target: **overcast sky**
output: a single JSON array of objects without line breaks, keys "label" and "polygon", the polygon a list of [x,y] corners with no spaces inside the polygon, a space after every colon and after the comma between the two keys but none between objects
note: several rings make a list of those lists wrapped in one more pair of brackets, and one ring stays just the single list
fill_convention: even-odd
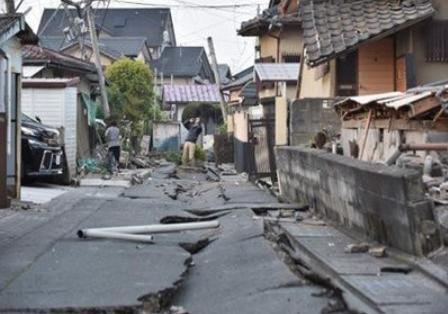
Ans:
[{"label": "overcast sky", "polygon": [[[178,45],[187,46],[207,46],[206,38],[211,35],[214,40],[216,53],[219,63],[226,63],[230,65],[233,73],[253,64],[254,54],[254,38],[237,36],[236,31],[240,26],[241,22],[250,19],[256,15],[257,6],[233,8],[209,9],[202,9],[185,7],[184,4],[216,5],[253,4],[261,4],[261,9],[266,8],[269,2],[268,0],[234,0],[230,1],[226,0],[111,0],[110,7],[153,7],[154,4],[160,7],[171,7],[175,31]],[[61,0],[24,0],[22,5],[20,11],[26,10],[29,6],[33,9],[26,16],[27,21],[36,32],[44,8],[55,8],[59,6]],[[130,4],[125,4],[124,1],[142,3],[146,5]],[[94,7],[98,6],[103,7],[103,2],[97,2]]]}]

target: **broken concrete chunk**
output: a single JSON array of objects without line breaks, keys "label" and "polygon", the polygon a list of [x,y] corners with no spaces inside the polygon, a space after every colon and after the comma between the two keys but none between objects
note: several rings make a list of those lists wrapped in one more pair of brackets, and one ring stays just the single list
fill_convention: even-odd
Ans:
[{"label": "broken concrete chunk", "polygon": [[345,247],[344,252],[347,253],[364,253],[368,252],[369,248],[369,244],[365,243],[361,243],[357,244],[350,244]]},{"label": "broken concrete chunk", "polygon": [[386,247],[384,246],[378,246],[376,247],[372,247],[368,250],[369,254],[375,257],[381,258],[386,256]]}]

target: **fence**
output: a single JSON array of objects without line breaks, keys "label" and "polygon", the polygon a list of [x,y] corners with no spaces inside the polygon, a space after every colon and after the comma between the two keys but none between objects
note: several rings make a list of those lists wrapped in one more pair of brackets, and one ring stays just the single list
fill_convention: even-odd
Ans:
[{"label": "fence", "polygon": [[264,119],[254,119],[249,120],[249,147],[247,156],[248,160],[248,170],[251,180],[257,179],[263,177],[270,177],[274,182],[276,178],[276,168],[274,152],[275,140],[275,119],[269,118]]}]

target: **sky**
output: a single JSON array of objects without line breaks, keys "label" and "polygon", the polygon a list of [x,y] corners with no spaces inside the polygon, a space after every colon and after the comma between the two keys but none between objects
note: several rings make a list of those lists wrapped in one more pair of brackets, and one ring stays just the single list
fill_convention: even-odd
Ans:
[{"label": "sky", "polygon": [[[262,11],[268,6],[269,0],[180,0],[111,0],[110,7],[170,7],[172,15],[178,45],[187,46],[204,46],[208,50],[206,37],[212,36],[214,42],[218,63],[226,63],[232,68],[232,73],[236,73],[253,64],[254,60],[254,47],[255,41],[254,37],[241,37],[236,33],[242,22],[255,17],[258,3]],[[61,0],[25,0],[18,11],[24,11],[31,6],[31,10],[26,16],[26,20],[36,32],[44,8],[55,8],[59,6]],[[191,4],[207,5],[211,6],[218,5],[227,5],[250,4],[252,6],[213,9],[197,8],[191,8]],[[93,7],[105,7],[105,1],[97,1]]]}]

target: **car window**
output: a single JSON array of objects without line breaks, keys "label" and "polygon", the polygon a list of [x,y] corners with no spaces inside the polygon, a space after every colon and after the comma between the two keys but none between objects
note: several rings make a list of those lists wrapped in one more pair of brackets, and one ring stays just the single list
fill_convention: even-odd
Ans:
[{"label": "car window", "polygon": [[28,116],[24,114],[22,114],[22,121],[27,122],[33,123],[32,122],[36,123],[38,122]]}]

